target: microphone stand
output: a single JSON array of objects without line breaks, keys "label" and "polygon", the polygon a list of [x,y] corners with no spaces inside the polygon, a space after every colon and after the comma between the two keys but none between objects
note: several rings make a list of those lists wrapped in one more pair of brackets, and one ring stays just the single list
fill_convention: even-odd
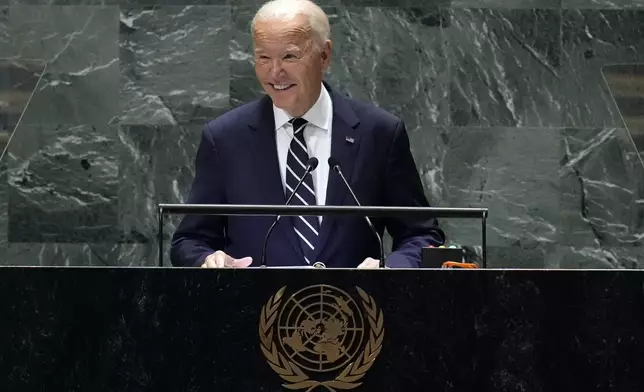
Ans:
[{"label": "microphone stand", "polygon": [[[329,158],[329,163],[333,171],[339,174],[346,187],[349,191],[357,205],[361,206],[355,194],[343,174],[339,164],[334,158]],[[370,220],[368,216],[365,215],[365,219],[378,240],[380,249],[380,253],[379,268],[386,268],[385,264],[384,253],[384,249],[383,242],[381,237]]]},{"label": "microphone stand", "polygon": [[[298,183],[284,205],[289,205],[292,199],[295,195],[297,191],[304,181],[309,174],[316,169],[319,162],[317,158],[311,157],[307,163],[306,171],[305,171],[304,175],[300,178]],[[280,219],[282,215],[278,215],[272,224],[269,228],[266,234],[262,247],[260,264],[260,268],[266,268],[266,250],[269,237],[274,228]]]}]

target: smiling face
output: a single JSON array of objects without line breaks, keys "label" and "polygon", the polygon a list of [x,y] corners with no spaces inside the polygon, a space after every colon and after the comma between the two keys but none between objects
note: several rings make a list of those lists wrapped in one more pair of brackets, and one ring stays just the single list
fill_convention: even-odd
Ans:
[{"label": "smiling face", "polygon": [[290,20],[265,20],[257,21],[253,34],[255,50],[255,68],[256,76],[266,92],[272,99],[275,105],[295,117],[300,117],[310,109],[319,97],[322,79],[329,65],[331,48],[331,41],[327,41],[321,45],[316,45],[315,36],[305,15],[298,15]]}]

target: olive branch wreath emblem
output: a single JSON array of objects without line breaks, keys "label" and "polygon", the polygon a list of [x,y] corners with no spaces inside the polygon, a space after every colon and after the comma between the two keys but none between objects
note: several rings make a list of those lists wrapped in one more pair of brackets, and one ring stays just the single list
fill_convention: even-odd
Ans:
[{"label": "olive branch wreath emblem", "polygon": [[382,310],[378,310],[374,300],[363,290],[356,286],[357,291],[362,299],[362,304],[367,314],[370,327],[370,336],[362,351],[353,362],[349,363],[338,376],[331,380],[323,381],[313,380],[295,364],[278,351],[277,346],[273,340],[274,325],[277,319],[278,312],[286,286],[284,286],[274,294],[262,308],[259,323],[259,332],[262,351],[270,367],[286,382],[283,386],[291,390],[299,390],[304,389],[308,392],[319,386],[323,387],[332,392],[339,390],[347,390],[355,388],[361,385],[359,381],[371,367],[381,350],[384,336],[384,323]]}]

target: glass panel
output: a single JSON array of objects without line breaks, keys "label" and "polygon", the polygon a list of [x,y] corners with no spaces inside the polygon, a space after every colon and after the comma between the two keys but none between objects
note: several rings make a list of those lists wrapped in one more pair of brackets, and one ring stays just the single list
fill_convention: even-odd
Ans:
[{"label": "glass panel", "polygon": [[0,162],[1,162],[14,130],[15,130],[33,95],[37,86],[40,82],[46,68],[46,63],[37,60],[11,59],[0,59]]},{"label": "glass panel", "polygon": [[644,160],[642,157],[644,154],[644,64],[615,64],[602,67],[602,73],[614,101],[624,122],[630,141],[634,147],[634,152],[644,167]]}]

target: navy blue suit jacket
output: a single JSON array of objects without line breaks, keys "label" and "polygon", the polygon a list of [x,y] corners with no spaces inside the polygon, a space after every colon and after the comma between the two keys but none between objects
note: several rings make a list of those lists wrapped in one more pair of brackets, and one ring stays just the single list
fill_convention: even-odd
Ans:
[{"label": "navy blue suit jacket", "polygon": [[[196,158],[196,173],[187,203],[206,204],[284,204],[288,196],[284,194],[279,168],[271,97],[266,97],[236,108],[205,125]],[[349,99],[334,91],[325,83],[333,103],[331,155],[339,161],[344,174],[362,205],[401,206],[429,206],[410,150],[409,139],[403,122],[395,116],[374,106]],[[222,250],[236,258],[252,256],[254,266],[259,266],[264,236],[275,218],[268,216],[236,216],[226,217],[186,215],[172,238],[171,259],[174,266],[200,266],[213,250]],[[320,261],[330,268],[356,267],[367,257],[380,259],[378,242],[363,217],[323,217],[315,261]],[[382,236],[385,226],[393,240],[392,254],[386,259],[389,267],[419,267],[421,247],[444,244],[444,234],[435,220],[375,218],[371,221]],[[268,266],[306,265],[289,217],[282,217],[270,235],[266,257]],[[356,205],[337,173],[331,171],[329,175],[326,205]]]}]

